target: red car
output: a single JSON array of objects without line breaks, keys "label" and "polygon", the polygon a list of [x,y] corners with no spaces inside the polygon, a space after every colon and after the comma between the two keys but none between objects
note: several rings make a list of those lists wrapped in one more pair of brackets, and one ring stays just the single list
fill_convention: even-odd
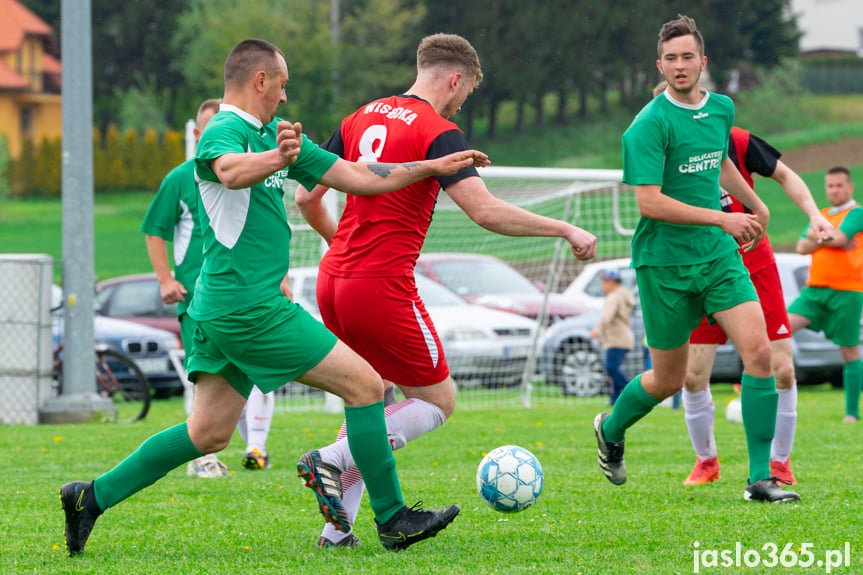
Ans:
[{"label": "red car", "polygon": [[177,316],[176,304],[166,305],[161,299],[159,286],[155,273],[120,276],[99,282],[96,287],[95,303],[99,313],[105,316],[122,319],[169,331],[180,337],[180,328]]},{"label": "red car", "polygon": [[[493,256],[464,253],[422,253],[417,261],[416,272],[426,276],[444,285],[468,302],[536,319],[540,312],[544,297],[543,290],[507,263]],[[562,319],[582,314],[587,308],[576,304],[560,293],[549,293],[546,326]]]}]

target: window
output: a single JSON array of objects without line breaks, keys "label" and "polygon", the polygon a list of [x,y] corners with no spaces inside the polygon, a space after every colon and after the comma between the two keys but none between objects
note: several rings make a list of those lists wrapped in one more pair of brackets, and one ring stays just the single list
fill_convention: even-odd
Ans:
[{"label": "window", "polygon": [[108,313],[113,317],[151,317],[159,315],[159,303],[158,282],[143,282],[137,281],[116,285]]},{"label": "window", "polygon": [[24,107],[20,109],[20,132],[22,136],[33,136],[33,112],[31,108]]}]

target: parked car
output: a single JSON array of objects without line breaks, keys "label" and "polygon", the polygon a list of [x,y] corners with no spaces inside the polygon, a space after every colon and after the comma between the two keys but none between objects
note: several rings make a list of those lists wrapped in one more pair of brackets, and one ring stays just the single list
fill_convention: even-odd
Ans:
[{"label": "parked car", "polygon": [[177,318],[177,304],[166,304],[162,301],[156,273],[141,274],[121,276],[105,280],[97,283],[95,301],[98,312],[105,316],[130,321],[173,332],[179,339],[180,327]]},{"label": "parked car", "polygon": [[[437,330],[453,378],[460,387],[493,386],[506,386],[519,384],[531,349],[536,331],[536,322],[517,315],[467,303],[445,287],[421,275],[416,273],[417,289]],[[289,273],[294,300],[314,315],[320,317],[316,301],[315,288],[317,267],[292,268]]]},{"label": "parked car", "polygon": [[[182,384],[170,358],[170,351],[179,347],[179,338],[172,332],[147,326],[140,323],[104,316],[97,312],[94,316],[94,339],[96,344],[103,344],[120,351],[132,358],[146,376],[151,388],[161,395],[176,390],[182,390]],[[62,289],[54,284],[52,288],[52,308],[55,309],[52,324],[53,343],[55,350],[63,340],[64,334],[63,309],[60,304],[63,300]]]},{"label": "parked car", "polygon": [[[539,315],[545,297],[542,289],[505,262],[493,256],[464,253],[423,253],[418,258],[416,272],[445,286],[467,302],[536,319]],[[568,317],[576,316],[586,311],[582,305],[559,293],[551,293],[548,300],[546,326]]]},{"label": "parked car", "polygon": [[[624,258],[588,263],[581,273],[562,294],[595,310],[577,318],[568,319],[551,326],[544,336],[538,361],[540,371],[547,381],[560,386],[564,393],[576,395],[592,395],[607,392],[609,388],[602,364],[602,353],[597,341],[589,339],[589,330],[596,323],[603,301],[598,277],[601,270],[610,267],[618,269],[625,285],[636,291],[634,270],[629,268],[630,259]],[[828,382],[841,383],[842,360],[838,347],[819,333],[803,328],[792,336],[792,348],[797,379],[800,384]],[[808,278],[809,257],[797,254],[777,253],[776,259],[786,305],[790,304],[797,296]],[[733,345],[729,342],[718,347],[710,380],[716,382],[738,382],[742,373],[742,360]],[[644,369],[645,349],[637,344],[635,349],[628,354],[624,363],[624,370],[630,378]],[[632,322],[638,344],[644,331],[639,302],[634,310]]]}]

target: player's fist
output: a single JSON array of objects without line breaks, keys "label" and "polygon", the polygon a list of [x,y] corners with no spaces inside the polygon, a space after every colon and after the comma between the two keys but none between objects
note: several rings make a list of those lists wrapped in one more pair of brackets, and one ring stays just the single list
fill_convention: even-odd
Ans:
[{"label": "player's fist", "polygon": [[286,121],[280,121],[277,125],[277,148],[280,156],[285,166],[290,166],[295,162],[299,154],[302,143],[302,126],[299,122],[293,123]]}]

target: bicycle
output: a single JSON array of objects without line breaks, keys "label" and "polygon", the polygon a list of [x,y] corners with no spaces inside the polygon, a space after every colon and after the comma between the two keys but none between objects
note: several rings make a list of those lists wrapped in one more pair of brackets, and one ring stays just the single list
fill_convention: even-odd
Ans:
[{"label": "bicycle", "polygon": [[[118,423],[128,423],[143,420],[149,411],[151,399],[150,387],[147,378],[132,358],[125,354],[104,344],[97,344],[95,348],[95,391],[102,397],[112,398],[118,414]],[[57,395],[62,394],[63,386],[63,365],[62,358],[63,344],[61,341],[53,352],[54,384]]]}]

